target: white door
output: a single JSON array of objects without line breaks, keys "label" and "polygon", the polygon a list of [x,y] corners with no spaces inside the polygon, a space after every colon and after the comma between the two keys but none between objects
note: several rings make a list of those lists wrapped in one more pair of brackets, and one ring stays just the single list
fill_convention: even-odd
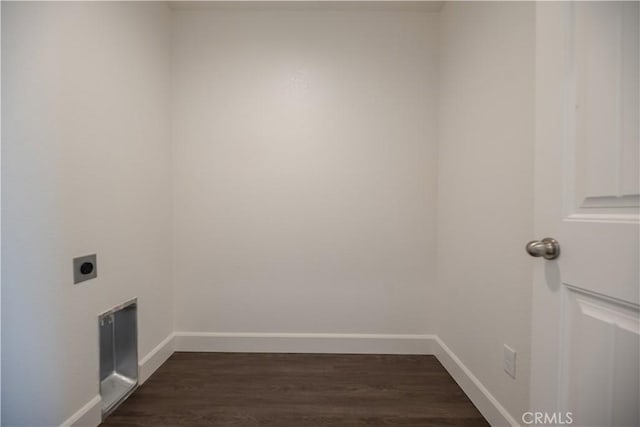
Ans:
[{"label": "white door", "polygon": [[531,411],[543,415],[528,414],[523,421],[562,425],[570,421],[579,426],[640,426],[639,283],[639,107],[639,3],[589,2],[581,3],[541,2],[537,5],[536,42],[536,149],[535,239],[552,237],[558,240],[561,251],[558,259],[531,258],[534,265]]}]

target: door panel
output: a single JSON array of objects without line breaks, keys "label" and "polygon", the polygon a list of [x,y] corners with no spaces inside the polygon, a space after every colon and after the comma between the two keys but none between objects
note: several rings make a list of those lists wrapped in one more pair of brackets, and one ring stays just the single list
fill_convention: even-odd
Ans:
[{"label": "door panel", "polygon": [[566,344],[563,353],[560,403],[562,411],[571,411],[576,426],[640,426],[639,359],[639,336],[638,311],[637,307],[585,292],[568,286],[563,304],[566,310],[565,328],[563,340]]},{"label": "door panel", "polygon": [[569,94],[573,96],[570,124],[574,129],[569,129],[568,171],[575,165],[575,171],[574,184],[568,201],[572,210],[571,214],[580,213],[595,215],[611,213],[616,214],[637,214],[639,202],[638,161],[638,82],[638,3],[593,2],[574,4],[574,9],[571,35],[569,79],[575,77],[575,84],[569,80]]}]

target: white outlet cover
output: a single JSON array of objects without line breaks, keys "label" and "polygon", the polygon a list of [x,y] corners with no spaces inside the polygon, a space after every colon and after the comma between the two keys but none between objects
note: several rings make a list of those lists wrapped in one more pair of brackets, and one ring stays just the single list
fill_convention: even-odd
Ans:
[{"label": "white outlet cover", "polygon": [[516,379],[516,351],[504,344],[503,357],[503,367],[505,372],[513,378]]}]

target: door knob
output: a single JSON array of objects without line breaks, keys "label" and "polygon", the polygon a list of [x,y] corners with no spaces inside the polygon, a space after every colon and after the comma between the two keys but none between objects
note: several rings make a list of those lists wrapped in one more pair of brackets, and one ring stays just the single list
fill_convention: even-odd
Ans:
[{"label": "door knob", "polygon": [[560,254],[560,246],[557,240],[548,237],[538,241],[536,240],[528,242],[526,246],[526,250],[528,254],[534,257],[542,257],[548,260],[556,259]]}]

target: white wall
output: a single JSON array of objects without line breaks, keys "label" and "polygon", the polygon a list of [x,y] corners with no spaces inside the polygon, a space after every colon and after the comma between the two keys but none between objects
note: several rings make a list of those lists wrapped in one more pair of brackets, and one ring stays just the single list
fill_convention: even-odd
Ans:
[{"label": "white wall", "polygon": [[[172,331],[170,268],[170,197],[168,108],[169,10],[162,4],[105,3],[2,3],[2,297],[2,425],[58,425],[98,394],[98,359],[97,314],[134,296],[139,298],[139,353],[142,358]],[[72,257],[96,252],[98,256],[98,279],[78,285],[72,283]]]},{"label": "white wall", "polygon": [[435,59],[437,15],[414,11],[328,10],[321,8],[314,10],[257,10],[225,8],[218,10],[176,10],[173,19],[173,81],[174,267],[176,330],[196,332],[417,333],[432,332],[429,300],[433,299],[435,248]]},{"label": "white wall", "polygon": [[[535,10],[533,3],[446,3],[441,14],[441,32],[438,182],[438,268],[440,320],[436,330],[441,338],[517,421],[528,406],[531,290],[532,277],[531,261],[524,252],[524,244],[532,239],[533,177],[534,65]],[[503,343],[517,350],[517,375],[514,381],[502,369]]]}]

